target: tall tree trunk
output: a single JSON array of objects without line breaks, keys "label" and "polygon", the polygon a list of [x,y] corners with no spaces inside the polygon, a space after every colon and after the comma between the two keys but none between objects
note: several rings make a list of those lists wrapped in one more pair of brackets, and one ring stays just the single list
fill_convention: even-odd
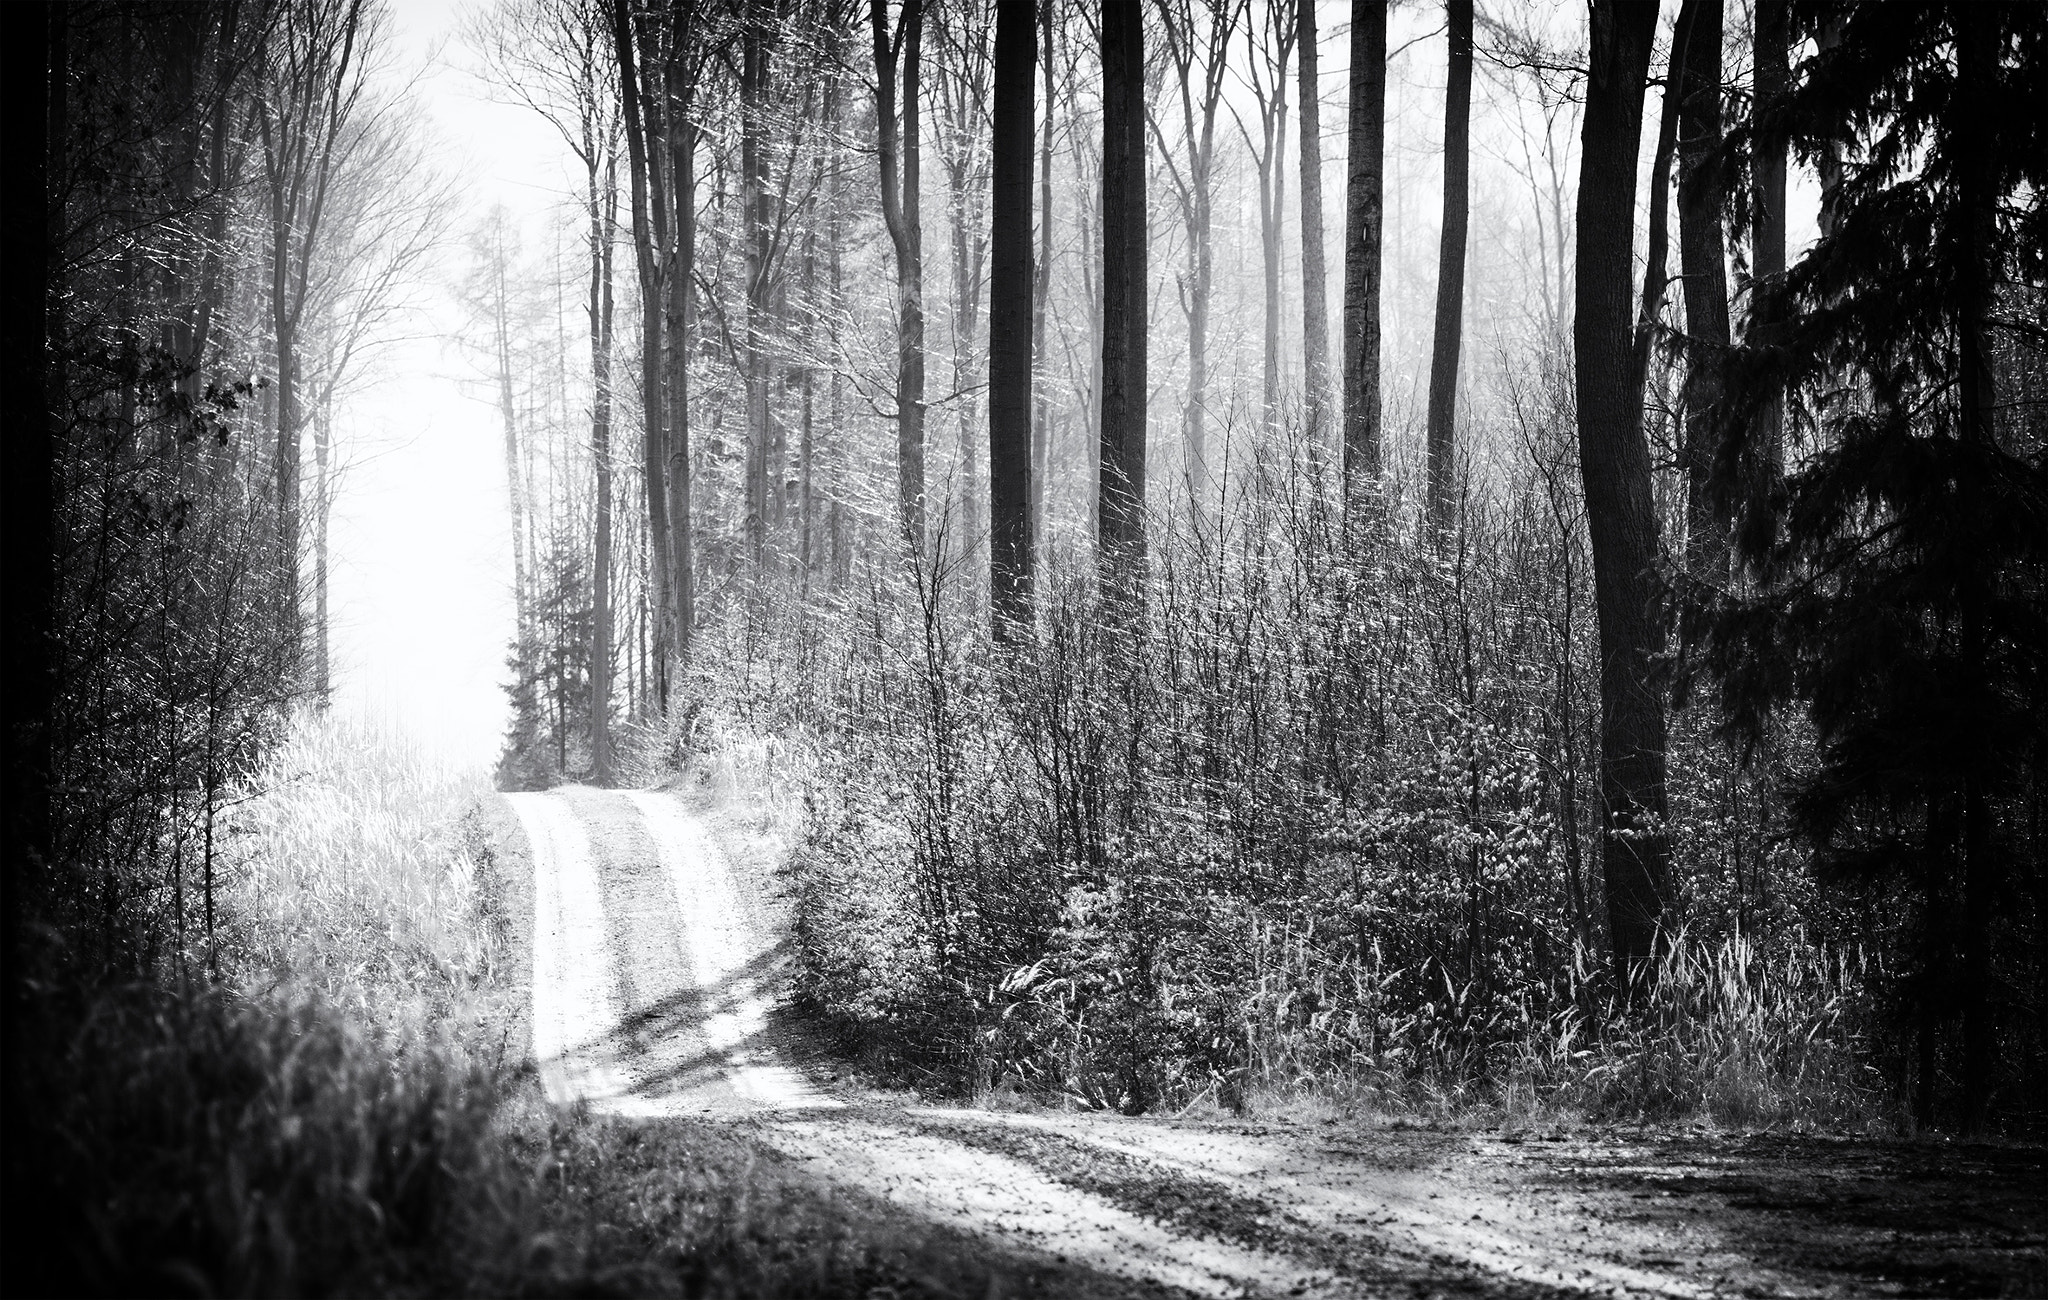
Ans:
[{"label": "tall tree trunk", "polygon": [[1258,160],[1260,211],[1263,308],[1262,391],[1262,419],[1267,445],[1277,447],[1280,425],[1280,345],[1283,298],[1282,287],[1284,175],[1277,156],[1284,146],[1285,119],[1280,86],[1274,88],[1275,101],[1268,109],[1263,122],[1264,149]]},{"label": "tall tree trunk", "polygon": [[1671,172],[1676,150],[1679,98],[1674,92],[1687,22],[1683,12],[1671,54],[1651,170],[1651,182],[1647,206],[1646,265],[1635,326],[1628,382],[1640,401],[1646,392],[1656,338],[1669,285],[1669,199]]},{"label": "tall tree trunk", "polygon": [[1683,455],[1687,476],[1687,572],[1696,580],[1713,581],[1726,571],[1729,520],[1715,502],[1711,481],[1717,451],[1714,434],[1722,392],[1719,369],[1730,342],[1724,218],[1724,185],[1720,164],[1723,0],[1687,0],[1680,14],[1677,41],[1683,57],[1676,60],[1673,89],[1680,107],[1680,157],[1678,204],[1681,273],[1687,324],[1687,369]]},{"label": "tall tree trunk", "polygon": [[1048,377],[1050,364],[1048,320],[1053,240],[1053,207],[1052,162],[1054,134],[1054,7],[1058,0],[1039,0],[1040,42],[1045,100],[1042,114],[1039,153],[1039,202],[1038,251],[1033,290],[1034,416],[1031,429],[1033,466],[1031,477],[1032,536],[1041,561],[1048,557],[1051,532],[1049,516],[1052,435]]},{"label": "tall tree trunk", "polygon": [[687,56],[694,36],[695,0],[678,0],[672,11],[673,26],[667,64],[669,173],[675,240],[667,286],[668,446],[667,498],[675,611],[675,653],[679,661],[687,659],[694,627],[695,606],[690,447],[689,370],[696,234],[694,86]]},{"label": "tall tree trunk", "polygon": [[1310,446],[1319,456],[1328,433],[1330,392],[1324,229],[1317,34],[1314,0],[1296,0],[1299,87],[1300,211],[1302,250],[1306,431]]},{"label": "tall tree trunk", "polygon": [[493,248],[492,285],[493,339],[497,372],[498,405],[502,427],[513,548],[516,627],[520,643],[524,642],[529,611],[530,564],[526,546],[526,506],[514,390],[506,264],[507,254],[502,226],[492,231],[497,246]]},{"label": "tall tree trunk", "polygon": [[991,606],[996,635],[1027,626],[1031,617],[1034,559],[1031,509],[1032,233],[1031,206],[1036,0],[997,0],[994,50],[990,309],[989,314],[989,451]]},{"label": "tall tree trunk", "polygon": [[[9,1116],[20,1116],[28,1070],[22,1040],[32,992],[24,967],[31,928],[39,918],[52,869],[56,622],[55,455],[66,424],[66,384],[63,369],[65,295],[58,291],[66,219],[60,175],[68,146],[69,6],[36,5],[15,17],[10,35],[15,44],[0,91],[10,129],[20,132],[10,181],[0,202],[0,235],[8,247],[0,307],[0,366],[21,410],[0,442],[0,605],[8,612],[0,628],[0,738],[0,983],[0,1102]],[[8,1206],[23,1206],[46,1191],[24,1175],[29,1162],[10,1158],[0,1164]]]},{"label": "tall tree trunk", "polygon": [[[1755,204],[1752,216],[1752,273],[1758,287],[1777,283],[1785,273],[1787,228],[1786,205],[1787,141],[1782,131],[1765,130],[1756,139],[1754,162]],[[1757,113],[1769,114],[1790,89],[1789,51],[1791,35],[1787,0],[1757,0],[1754,17],[1753,94]],[[1784,396],[1781,391],[1762,404],[1750,441],[1745,487],[1754,520],[1767,519],[1766,504],[1782,477]],[[1753,311],[1751,328],[1769,331],[1773,324],[1766,314]]]},{"label": "tall tree trunk", "polygon": [[1116,604],[1134,603],[1141,591],[1146,548],[1145,506],[1148,319],[1147,266],[1147,216],[1144,149],[1145,109],[1142,5],[1136,0],[1104,0],[1101,15],[1101,52],[1103,83],[1103,306],[1098,517],[1098,548],[1105,598]]},{"label": "tall tree trunk", "polygon": [[[1958,64],[1958,99],[1951,109],[1958,130],[1957,207],[1961,230],[1961,309],[1956,336],[1961,435],[1981,458],[1996,453],[1994,414],[1998,407],[1991,332],[1996,296],[1999,178],[1983,134],[1972,129],[2000,100],[2000,53],[2007,16],[2003,8],[1957,0],[1950,6]],[[1975,1137],[1985,1131],[1997,1054],[1993,1003],[1992,933],[1999,864],[1993,838],[1996,829],[1985,773],[1974,763],[1964,770],[1962,977],[1963,1059],[1962,1063],[1963,1131]],[[1980,572],[1964,573],[1959,584],[1963,664],[1975,682],[1988,679],[1987,607],[1995,596]]]},{"label": "tall tree trunk", "polygon": [[[1214,287],[1213,203],[1215,118],[1221,104],[1230,38],[1241,8],[1224,0],[1192,0],[1183,8],[1158,0],[1158,10],[1168,38],[1168,58],[1177,75],[1186,156],[1184,173],[1172,172],[1188,236],[1188,269],[1179,294],[1187,323],[1188,391],[1183,415],[1185,479],[1192,502],[1206,498],[1209,461],[1207,432],[1208,346]],[[1207,25],[1198,39],[1207,47],[1199,51],[1194,13],[1204,9]]]},{"label": "tall tree trunk", "polygon": [[762,564],[772,508],[770,455],[771,419],[765,351],[769,294],[770,227],[768,210],[766,97],[770,55],[762,0],[746,0],[743,13],[740,78],[741,122],[740,209],[744,231],[746,323],[742,338],[746,422],[745,505],[746,538],[751,562],[757,568]]},{"label": "tall tree trunk", "polygon": [[1648,450],[1640,425],[1641,390],[1632,388],[1632,263],[1637,170],[1645,86],[1657,20],[1655,0],[1592,0],[1589,80],[1583,126],[1576,247],[1578,280],[1574,328],[1581,467],[1594,565],[1601,662],[1603,811],[1602,860],[1616,973],[1627,980],[1654,954],[1669,895],[1665,805],[1666,720],[1656,666],[1666,641],[1657,573],[1658,538]]},{"label": "tall tree trunk", "polygon": [[282,185],[272,184],[271,195],[270,301],[273,360],[275,375],[275,480],[278,548],[277,563],[281,584],[280,607],[285,637],[296,644],[301,634],[300,589],[301,452],[298,404],[296,315],[290,310],[291,226]]},{"label": "tall tree trunk", "polygon": [[1444,188],[1439,270],[1427,420],[1427,489],[1429,521],[1438,540],[1448,536],[1455,512],[1456,478],[1455,422],[1469,210],[1469,129],[1474,17],[1472,0],[1448,0],[1449,50],[1444,146]]},{"label": "tall tree trunk", "polygon": [[1344,438],[1343,475],[1347,518],[1360,519],[1377,501],[1383,462],[1379,381],[1387,0],[1353,0],[1351,11],[1351,54],[1344,309]]},{"label": "tall tree trunk", "polygon": [[655,591],[655,685],[658,708],[667,711],[672,660],[677,643],[666,477],[668,460],[663,376],[664,316],[664,276],[659,254],[667,245],[667,222],[651,126],[653,118],[641,76],[629,0],[612,0],[613,43],[619,64],[631,180],[632,217],[642,313],[641,385],[644,420],[644,464],[650,571]]},{"label": "tall tree trunk", "polygon": [[312,422],[315,456],[315,483],[313,507],[313,582],[311,695],[314,706],[323,711],[329,706],[331,695],[331,648],[329,617],[329,530],[333,492],[332,461],[332,388],[322,395]]},{"label": "tall tree trunk", "polygon": [[[605,785],[612,779],[614,762],[609,710],[615,597],[612,588],[612,496],[611,431],[612,397],[611,360],[614,303],[613,256],[616,214],[613,167],[601,169],[594,148],[587,163],[585,200],[589,222],[590,260],[587,307],[591,342],[592,406],[591,443],[595,482],[590,728],[594,784]],[[504,396],[510,399],[509,377]],[[508,442],[508,456],[516,451]]]},{"label": "tall tree trunk", "polygon": [[[888,0],[871,0],[871,20],[877,76],[878,151],[883,212],[896,260],[898,324],[898,370],[896,390],[898,434],[898,504],[900,528],[914,556],[923,556],[925,540],[924,315],[922,284],[922,236],[919,199],[920,141],[920,60],[925,0],[902,0],[902,12],[893,37],[888,19]],[[901,67],[901,125],[897,119],[898,63]]]}]

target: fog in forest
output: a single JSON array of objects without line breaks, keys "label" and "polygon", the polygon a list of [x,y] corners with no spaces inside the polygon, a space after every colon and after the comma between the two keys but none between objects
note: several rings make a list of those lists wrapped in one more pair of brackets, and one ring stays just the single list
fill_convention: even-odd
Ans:
[{"label": "fog in forest", "polygon": [[2046,1285],[2048,433],[2048,9],[1961,0],[75,0],[9,8],[8,362],[15,379],[6,466],[6,1171],[10,1221],[47,1249],[8,1258],[9,1286],[56,1293],[1261,1294],[2022,1294]]}]

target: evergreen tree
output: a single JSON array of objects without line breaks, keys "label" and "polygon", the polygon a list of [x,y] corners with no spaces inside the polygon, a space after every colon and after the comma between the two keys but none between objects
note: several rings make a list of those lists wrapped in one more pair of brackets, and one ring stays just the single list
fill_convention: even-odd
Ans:
[{"label": "evergreen tree", "polygon": [[1794,21],[1808,33],[1835,22],[1842,38],[1800,67],[1791,92],[1743,134],[1749,140],[1784,132],[1804,159],[1843,158],[1831,229],[1780,279],[1755,286],[1747,338],[1732,354],[1718,479],[1726,500],[1755,475],[1757,413],[1783,391],[1791,439],[1787,479],[1768,499],[1747,501],[1741,543],[1749,581],[1714,607],[1706,656],[1734,725],[1753,741],[1784,704],[1803,706],[1817,742],[1811,764],[1792,778],[1790,811],[1825,873],[1872,888],[1903,887],[1918,905],[1921,1019],[1918,1118],[1931,1121],[1944,1007],[1960,1011],[1961,1121],[1981,1129],[1995,1085],[1999,1006],[2026,998],[2015,984],[2037,960],[2044,800],[2043,738],[2048,733],[2048,486],[2041,405],[2021,399],[2043,365],[2043,189],[2048,186],[2048,29],[2037,6],[1957,2],[1930,8],[1909,22],[1879,4],[1795,6]]}]

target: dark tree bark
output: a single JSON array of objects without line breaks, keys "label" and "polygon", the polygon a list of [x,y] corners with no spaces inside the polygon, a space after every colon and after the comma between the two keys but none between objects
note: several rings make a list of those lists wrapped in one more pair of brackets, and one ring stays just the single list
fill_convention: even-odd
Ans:
[{"label": "dark tree bark", "polygon": [[[1654,347],[1669,283],[1669,205],[1670,183],[1678,130],[1678,98],[1668,87],[1675,84],[1682,43],[1675,43],[1667,70],[1667,89],[1662,99],[1658,133],[1653,151],[1650,190],[1647,204],[1646,265],[1635,326],[1629,383],[1639,403],[1646,394]],[[1681,15],[1679,31],[1683,32],[1685,20]]]},{"label": "dark tree bark", "polygon": [[1594,567],[1601,661],[1603,818],[1602,857],[1614,961],[1624,980],[1642,968],[1656,951],[1668,897],[1668,846],[1664,830],[1666,722],[1656,663],[1666,643],[1657,570],[1658,534],[1647,447],[1640,425],[1641,390],[1632,388],[1632,249],[1644,92],[1657,20],[1655,0],[1593,0],[1576,243],[1578,285],[1574,329],[1581,466]]},{"label": "dark tree bark", "polygon": [[997,636],[1028,624],[1031,616],[1034,559],[1031,510],[1032,232],[1033,111],[1036,33],[1035,0],[997,0],[994,50],[991,251],[989,326],[989,436],[991,604]]},{"label": "dark tree bark", "polygon": [[[923,554],[925,533],[924,408],[925,367],[919,169],[920,62],[924,0],[903,0],[901,18],[892,36],[885,0],[871,0],[871,21],[877,77],[878,152],[884,221],[892,242],[896,262],[898,309],[898,368],[897,387],[899,524],[914,554]],[[898,65],[901,69],[901,124],[897,119]]]},{"label": "dark tree bark", "polygon": [[1474,17],[1472,0],[1448,0],[1449,48],[1444,147],[1444,188],[1439,270],[1427,419],[1427,497],[1429,521],[1437,538],[1448,536],[1455,511],[1455,422],[1469,210],[1469,131]]},{"label": "dark tree bark", "polygon": [[1377,498],[1382,467],[1382,446],[1379,379],[1387,0],[1352,0],[1350,102],[1344,309],[1344,438],[1343,471],[1347,517],[1360,517]]},{"label": "dark tree bark", "polygon": [[[25,1065],[22,1037],[26,1017],[25,946],[51,859],[56,535],[54,504],[55,451],[61,431],[64,385],[54,346],[62,336],[62,296],[52,292],[52,262],[66,221],[50,183],[65,141],[65,89],[69,78],[66,5],[33,5],[14,23],[0,88],[10,130],[20,134],[0,221],[9,254],[0,265],[6,289],[0,308],[0,362],[18,406],[0,446],[0,598],[7,612],[0,628],[0,670],[9,686],[0,695],[0,874],[0,1094],[8,1117],[20,1117]],[[4,1161],[6,1206],[12,1211],[43,1190],[25,1185],[21,1160]]]},{"label": "dark tree bark", "polygon": [[1098,554],[1107,599],[1121,603],[1133,602],[1140,592],[1146,551],[1145,506],[1148,313],[1147,278],[1147,216],[1144,149],[1145,109],[1142,6],[1138,0],[1104,0],[1101,15],[1101,52],[1103,75],[1103,295],[1101,442],[1098,496]]},{"label": "dark tree bark", "polygon": [[1672,92],[1679,106],[1680,160],[1678,194],[1680,261],[1687,326],[1684,442],[1682,452],[1687,478],[1687,571],[1695,580],[1712,581],[1726,570],[1729,519],[1715,503],[1710,481],[1717,452],[1715,431],[1721,397],[1720,368],[1730,342],[1724,218],[1724,184],[1720,164],[1723,0],[1686,0],[1677,25]]},{"label": "dark tree bark", "polygon": [[1309,445],[1319,452],[1327,435],[1330,387],[1327,309],[1317,36],[1314,0],[1296,0],[1300,123],[1299,132],[1305,383],[1305,413]]},{"label": "dark tree bark", "polygon": [[[1786,267],[1786,202],[1787,140],[1781,131],[1765,130],[1755,140],[1751,270],[1759,286],[1782,280]],[[1790,89],[1789,50],[1791,37],[1787,0],[1757,0],[1754,19],[1753,92],[1756,113],[1769,115]],[[1783,470],[1783,393],[1776,393],[1762,407],[1750,435],[1746,489],[1753,507],[1763,506],[1776,488]],[[1764,313],[1755,313],[1750,328],[1768,331],[1773,323]],[[1745,513],[1755,520],[1769,517],[1766,509],[1753,508]]]},{"label": "dark tree bark", "polygon": [[[2007,16],[1995,8],[1960,0],[1951,7],[1958,68],[1958,100],[1952,111],[1957,124],[1957,201],[1961,226],[1960,315],[1956,337],[1961,436],[1984,456],[1996,448],[1994,413],[1998,407],[1991,334],[1996,301],[1999,177],[1985,137],[1967,125],[1983,121],[2006,88],[1999,85],[2000,44]],[[1985,1132],[1997,1053],[1993,998],[1992,931],[2002,865],[1993,839],[1997,829],[1987,774],[1974,762],[1963,768],[1962,1067],[1963,1131],[1974,1136]],[[1996,595],[1980,572],[1960,574],[1958,597],[1964,669],[1973,681],[1993,680],[1986,612]]]},{"label": "dark tree bark", "polygon": [[1033,472],[1031,479],[1031,504],[1034,542],[1042,559],[1047,556],[1050,538],[1049,503],[1052,439],[1050,391],[1043,377],[1049,372],[1050,360],[1047,313],[1050,296],[1053,237],[1053,200],[1052,167],[1054,135],[1054,0],[1039,0],[1041,62],[1045,98],[1040,125],[1038,258],[1034,280],[1033,330],[1034,368]]},{"label": "dark tree bark", "polygon": [[667,221],[653,121],[642,76],[629,0],[613,0],[611,11],[614,45],[619,67],[631,179],[632,218],[642,313],[642,397],[644,417],[644,461],[649,550],[648,567],[655,593],[655,688],[658,707],[665,712],[669,697],[671,659],[677,644],[666,478],[668,459],[663,376],[664,316],[664,271],[659,252],[668,246]]}]

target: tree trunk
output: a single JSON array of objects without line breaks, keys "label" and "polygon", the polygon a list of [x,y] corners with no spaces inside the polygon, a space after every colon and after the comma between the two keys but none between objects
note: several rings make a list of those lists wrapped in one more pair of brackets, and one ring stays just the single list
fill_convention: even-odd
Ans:
[{"label": "tree trunk", "polygon": [[1665,717],[1656,664],[1666,641],[1657,573],[1658,539],[1648,451],[1640,425],[1640,390],[1631,389],[1632,261],[1637,168],[1645,84],[1657,21],[1655,1],[1592,0],[1589,80],[1583,126],[1576,247],[1578,279],[1574,331],[1581,468],[1594,565],[1601,662],[1603,815],[1602,858],[1616,974],[1627,981],[1645,967],[1659,943],[1668,892],[1665,817]]},{"label": "tree trunk", "polygon": [[1433,533],[1440,540],[1449,535],[1455,511],[1456,475],[1455,421],[1469,209],[1469,130],[1474,18],[1472,0],[1448,0],[1449,50],[1444,147],[1444,189],[1438,284],[1427,418],[1427,509]]},{"label": "tree trunk", "polygon": [[1327,435],[1330,387],[1320,123],[1317,34],[1314,0],[1296,0],[1300,123],[1300,211],[1302,250],[1306,437],[1319,458]]},{"label": "tree trunk", "polygon": [[1349,147],[1347,170],[1344,324],[1344,435],[1343,476],[1347,518],[1360,519],[1378,500],[1382,461],[1379,372],[1387,0],[1352,0]]},{"label": "tree trunk", "polygon": [[1678,99],[1671,89],[1677,78],[1677,61],[1682,55],[1682,35],[1687,26],[1686,17],[1682,12],[1678,29],[1681,39],[1674,43],[1653,155],[1650,191],[1647,205],[1646,266],[1633,338],[1629,384],[1640,400],[1646,391],[1657,331],[1669,285],[1669,190],[1678,129]]},{"label": "tree trunk", "polygon": [[1715,504],[1711,481],[1717,449],[1714,433],[1721,398],[1720,365],[1730,343],[1723,218],[1724,186],[1720,165],[1723,0],[1687,0],[1679,17],[1672,92],[1679,105],[1680,157],[1678,203],[1681,272],[1687,325],[1684,443],[1682,453],[1687,475],[1687,573],[1697,581],[1716,581],[1726,572],[1728,518]]},{"label": "tree trunk", "polygon": [[1051,530],[1049,516],[1052,436],[1048,376],[1050,359],[1047,319],[1051,281],[1053,234],[1053,188],[1051,175],[1054,134],[1054,0],[1038,0],[1045,99],[1040,132],[1038,258],[1034,276],[1033,329],[1034,373],[1033,377],[1034,415],[1031,428],[1033,467],[1031,486],[1032,536],[1041,561],[1048,559]]},{"label": "tree trunk", "polygon": [[1101,16],[1101,50],[1103,85],[1103,307],[1098,514],[1098,556],[1106,599],[1115,604],[1132,604],[1140,595],[1146,553],[1145,505],[1148,314],[1147,275],[1147,216],[1144,149],[1145,107],[1142,8],[1138,0],[1104,0]]},{"label": "tree trunk", "polygon": [[666,307],[668,390],[667,498],[675,620],[674,652],[679,662],[687,659],[694,627],[695,607],[689,416],[689,366],[695,255],[695,158],[696,130],[692,116],[694,87],[687,57],[694,26],[694,0],[684,0],[673,9],[674,26],[667,64],[669,174],[675,236]]},{"label": "tree trunk", "polygon": [[[1999,180],[1983,136],[1968,125],[1983,121],[1997,100],[2003,20],[2001,9],[1960,1],[1951,6],[1958,63],[1958,101],[1951,110],[1958,124],[1957,204],[1962,225],[1961,316],[1956,334],[1961,435],[1981,458],[1996,454],[1994,413],[1998,408],[1991,335],[1995,298]],[[1961,1075],[1964,1133],[1980,1137],[1985,1131],[1997,1054],[1993,1004],[1992,933],[1999,863],[1993,837],[1996,829],[1986,774],[1973,764],[1964,771],[1962,970],[1963,1057]],[[1977,571],[1959,581],[1964,668],[1976,682],[1989,679],[1986,609],[1996,595]]]},{"label": "tree trunk", "polygon": [[[878,154],[884,219],[897,261],[898,363],[897,388],[899,525],[913,556],[922,556],[925,542],[924,323],[919,186],[920,143],[919,138],[920,62],[924,0],[903,0],[903,11],[892,39],[885,0],[871,0],[871,20],[877,75]],[[901,64],[902,120],[899,128],[897,116],[897,67]]]},{"label": "tree trunk", "polygon": [[746,0],[741,37],[740,95],[741,113],[740,213],[744,231],[746,323],[742,338],[746,422],[745,521],[749,559],[757,569],[762,564],[772,508],[770,455],[771,417],[763,341],[767,327],[771,230],[768,215],[766,98],[769,54],[761,0]]},{"label": "tree trunk", "polygon": [[989,452],[991,604],[995,634],[1028,626],[1031,615],[1034,559],[1031,510],[1032,231],[1031,210],[1036,0],[997,0],[994,50],[990,307],[989,312]]},{"label": "tree trunk", "polygon": [[658,707],[665,712],[669,701],[671,654],[677,643],[666,486],[667,452],[663,374],[664,299],[663,270],[657,255],[667,244],[666,218],[648,109],[640,75],[628,0],[613,0],[612,21],[615,49],[619,64],[629,162],[634,239],[642,309],[642,356],[641,379],[644,420],[644,463],[649,547],[648,565],[655,591],[655,687]]},{"label": "tree trunk", "polygon": [[[1284,106],[1277,102],[1267,111],[1263,124],[1264,150],[1258,160],[1263,296],[1262,411],[1264,432],[1268,446],[1277,446],[1280,428],[1280,347],[1282,304],[1281,276],[1283,255],[1282,239],[1284,179],[1277,155],[1282,150],[1285,131]],[[1281,91],[1275,86],[1276,102]]]},{"label": "tree trunk", "polygon": [[[1776,283],[1785,273],[1787,228],[1786,205],[1787,141],[1782,131],[1761,131],[1754,145],[1755,205],[1752,217],[1752,274],[1758,287]],[[1757,0],[1754,19],[1753,92],[1757,114],[1768,114],[1790,89],[1788,0]],[[1746,491],[1754,518],[1767,518],[1765,506],[1783,474],[1783,393],[1778,392],[1762,405],[1750,438]],[[1764,312],[1753,312],[1751,328],[1769,331],[1773,323]]]},{"label": "tree trunk", "polygon": [[[613,306],[613,249],[615,214],[611,168],[601,171],[594,152],[588,162],[585,197],[589,221],[590,263],[587,306],[591,340],[592,406],[591,444],[595,477],[595,504],[590,726],[594,783],[605,785],[612,779],[613,758],[608,709],[600,703],[610,699],[614,609],[611,575],[612,560],[611,365]],[[504,397],[511,398],[508,378]],[[515,450],[508,441],[508,457]]]}]

